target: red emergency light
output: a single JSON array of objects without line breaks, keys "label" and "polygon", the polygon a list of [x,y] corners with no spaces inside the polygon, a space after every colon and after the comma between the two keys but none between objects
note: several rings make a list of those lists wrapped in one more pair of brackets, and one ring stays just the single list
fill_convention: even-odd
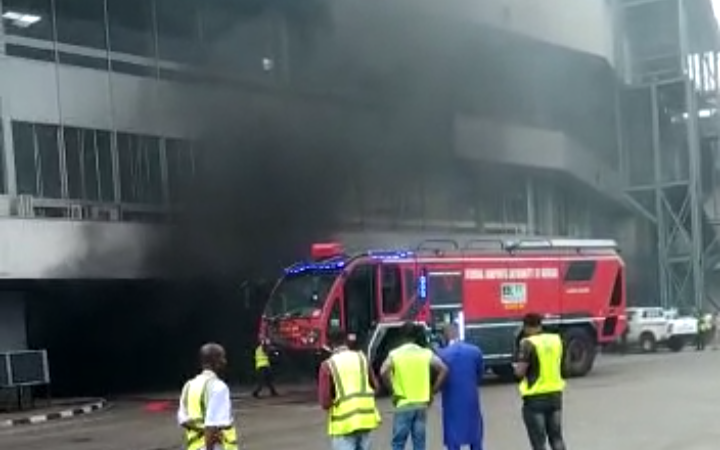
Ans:
[{"label": "red emergency light", "polygon": [[315,260],[320,260],[342,255],[344,253],[344,249],[340,243],[317,243],[312,245],[311,250],[311,257]]}]

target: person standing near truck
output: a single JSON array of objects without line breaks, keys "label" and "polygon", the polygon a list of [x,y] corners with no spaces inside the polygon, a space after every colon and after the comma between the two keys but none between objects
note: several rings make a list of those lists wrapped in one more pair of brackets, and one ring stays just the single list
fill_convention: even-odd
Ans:
[{"label": "person standing near truck", "polygon": [[520,343],[518,361],[515,365],[515,375],[520,378],[519,390],[523,401],[522,414],[532,450],[545,450],[548,441],[552,450],[565,450],[566,448],[562,432],[562,407],[565,382],[562,376],[562,367],[563,345],[561,337],[557,334],[544,332],[540,314],[526,314],[523,320],[523,338]]},{"label": "person standing near truck", "polygon": [[256,378],[257,377],[256,387],[252,394],[254,398],[259,398],[261,393],[264,388],[268,389],[273,397],[279,396],[274,385],[272,366],[269,354],[270,354],[269,341],[263,337],[261,337],[255,351],[254,357]]},{"label": "person standing near truck", "polygon": [[458,324],[453,323],[445,326],[444,333],[447,346],[441,349],[438,354],[449,369],[449,374],[442,388],[442,407],[443,441],[447,450],[459,450],[464,446],[469,446],[471,450],[483,450],[483,420],[480,403],[479,386],[484,374],[484,364],[482,351],[479,347],[462,341],[460,337]]},{"label": "person standing near truck", "polygon": [[328,432],[333,450],[370,450],[370,433],[380,425],[381,419],[374,399],[378,383],[365,355],[348,347],[348,339],[341,331],[333,331],[329,337],[332,355],[321,364],[318,376],[318,399],[322,408],[328,412]]},{"label": "person standing near truck", "polygon": [[[426,433],[427,411],[432,402],[433,397],[441,388],[448,374],[448,368],[434,352],[417,344],[420,333],[419,327],[411,322],[407,322],[399,329],[401,342],[400,346],[391,351],[381,367],[381,376],[391,390],[394,407],[392,444],[392,450],[403,450],[408,439],[412,440],[413,450],[426,450]],[[438,372],[431,387],[432,371]]]}]

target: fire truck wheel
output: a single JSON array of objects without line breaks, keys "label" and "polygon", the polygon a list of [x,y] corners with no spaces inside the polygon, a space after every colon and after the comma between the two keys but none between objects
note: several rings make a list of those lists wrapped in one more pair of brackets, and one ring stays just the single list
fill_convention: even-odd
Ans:
[{"label": "fire truck wheel", "polygon": [[582,328],[572,328],[567,330],[562,334],[565,342],[565,351],[563,365],[564,376],[569,377],[581,377],[586,375],[593,367],[596,354],[596,345],[590,334]]},{"label": "fire truck wheel", "polygon": [[642,352],[647,353],[652,353],[656,352],[657,348],[657,342],[654,335],[649,332],[643,332],[639,338],[639,344]]}]

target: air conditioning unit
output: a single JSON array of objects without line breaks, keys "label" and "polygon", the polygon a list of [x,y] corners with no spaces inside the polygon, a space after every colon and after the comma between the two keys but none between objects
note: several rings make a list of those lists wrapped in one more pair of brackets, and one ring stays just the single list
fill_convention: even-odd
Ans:
[{"label": "air conditioning unit", "polygon": [[120,217],[119,211],[117,207],[111,206],[94,206],[90,208],[90,217],[92,220],[105,221],[119,221]]},{"label": "air conditioning unit", "polygon": [[75,220],[83,220],[84,218],[84,209],[82,205],[72,204],[69,208],[69,213],[70,219]]},{"label": "air conditioning unit", "polygon": [[17,207],[17,215],[20,217],[34,217],[34,199],[31,195],[22,194],[17,197],[17,201],[16,205]]}]

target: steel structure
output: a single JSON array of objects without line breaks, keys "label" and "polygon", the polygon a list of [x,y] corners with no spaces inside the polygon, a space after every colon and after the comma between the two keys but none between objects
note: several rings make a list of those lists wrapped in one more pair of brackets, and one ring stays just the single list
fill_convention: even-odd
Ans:
[{"label": "steel structure", "polygon": [[711,0],[614,0],[616,39],[616,64],[623,79],[619,105],[623,167],[628,198],[641,214],[653,223],[656,231],[660,304],[664,306],[690,306],[703,309],[715,304],[706,283],[707,274],[717,265],[717,233],[714,227],[719,216],[711,206],[719,191],[712,181],[717,170],[718,98],[720,39]]}]

